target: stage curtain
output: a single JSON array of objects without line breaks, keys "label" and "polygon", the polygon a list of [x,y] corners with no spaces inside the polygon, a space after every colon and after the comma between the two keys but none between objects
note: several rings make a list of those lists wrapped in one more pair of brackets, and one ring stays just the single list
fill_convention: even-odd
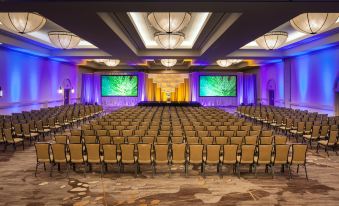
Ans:
[{"label": "stage curtain", "polygon": [[257,97],[256,92],[256,75],[254,74],[244,74],[243,77],[243,103],[246,104],[254,104],[257,102],[255,101]]},{"label": "stage curtain", "polygon": [[175,94],[176,96],[175,92],[171,92],[170,101],[175,101]]},{"label": "stage curtain", "polygon": [[82,74],[82,79],[81,102],[85,104],[86,103],[94,103],[95,99],[94,94],[94,75],[92,74]]},{"label": "stage curtain", "polygon": [[190,91],[191,93],[190,88],[190,83],[188,78],[186,78],[184,79],[185,89],[185,101],[191,101],[191,96]]},{"label": "stage curtain", "polygon": [[158,85],[155,83],[154,82],[156,91],[155,100],[155,101],[159,101],[160,102],[162,98],[161,97],[161,88],[156,86]]},{"label": "stage curtain", "polygon": [[154,92],[153,91],[154,87],[153,86],[153,79],[149,78],[147,79],[146,90],[147,90],[146,97],[147,101],[151,101],[155,100],[152,98],[154,98],[153,96]]}]

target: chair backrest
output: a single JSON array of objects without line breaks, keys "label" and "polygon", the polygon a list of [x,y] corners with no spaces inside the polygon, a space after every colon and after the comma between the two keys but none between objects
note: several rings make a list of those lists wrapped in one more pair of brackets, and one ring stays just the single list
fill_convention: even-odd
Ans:
[{"label": "chair backrest", "polygon": [[146,131],[144,130],[135,130],[134,133],[135,136],[140,136],[141,137],[145,135]]},{"label": "chair backrest", "polygon": [[215,137],[215,143],[221,145],[229,144],[228,143],[228,137],[218,136],[220,137]]},{"label": "chair backrest", "polygon": [[261,131],[259,130],[252,130],[254,131],[250,131],[249,134],[251,136],[252,136],[254,135],[259,136]]},{"label": "chair backrest", "polygon": [[5,129],[3,130],[4,134],[5,137],[7,142],[13,143],[14,141],[12,134],[12,133],[11,129]]},{"label": "chair backrest", "polygon": [[24,135],[30,135],[30,126],[27,122],[26,124],[22,124],[22,130]]},{"label": "chair backrest", "polygon": [[140,142],[140,138],[137,136],[129,136],[125,139],[127,139],[127,143],[134,144],[136,144]]},{"label": "chair backrest", "polygon": [[100,130],[96,130],[97,137],[98,136],[107,136],[107,130],[102,130],[101,128]]},{"label": "chair backrest", "polygon": [[328,141],[328,143],[335,144],[337,143],[338,131],[336,130],[332,130],[331,132],[330,130],[330,135]]},{"label": "chair backrest", "polygon": [[328,125],[324,125],[322,126],[321,127],[321,134],[319,135],[323,136],[326,136],[328,134],[329,126]]},{"label": "chair backrest", "polygon": [[183,161],[185,160],[186,144],[182,143],[183,144],[172,144],[172,160],[179,161]]},{"label": "chair backrest", "polygon": [[292,164],[304,164],[306,162],[306,158],[307,146],[306,144],[293,144],[292,147]]},{"label": "chair backrest", "polygon": [[267,164],[271,162],[272,152],[273,146],[271,145],[259,145],[258,148],[259,146],[258,153],[258,162],[261,163],[267,163]]},{"label": "chair backrest", "polygon": [[172,136],[171,138],[171,142],[174,143],[183,143],[184,140],[182,136]]},{"label": "chair backrest", "polygon": [[231,144],[241,145],[243,141],[243,137],[233,137],[235,136],[231,137],[230,141],[230,145]]},{"label": "chair backrest", "polygon": [[260,136],[259,143],[261,144],[265,144],[263,145],[267,144],[265,145],[272,144],[273,140],[273,136],[262,136],[261,138]]},{"label": "chair backrest", "polygon": [[120,135],[120,131],[118,130],[109,130],[109,135],[113,137],[116,137]]},{"label": "chair backrest", "polygon": [[95,131],[93,130],[83,130],[83,135],[86,136],[96,136]]},{"label": "chair backrest", "polygon": [[84,140],[85,144],[95,144],[97,141],[97,137],[95,136],[84,136]]},{"label": "chair backrest", "polygon": [[213,144],[214,140],[214,138],[212,137],[200,137],[200,140],[201,144],[205,145],[212,144]]},{"label": "chair backrest", "polygon": [[240,130],[236,131],[236,136],[241,137],[245,137],[247,135],[248,131],[245,131]]},{"label": "chair backrest", "polygon": [[199,137],[188,136],[190,137],[186,137],[186,140],[188,144],[199,144]]},{"label": "chair backrest", "polygon": [[83,151],[83,145],[81,144],[70,144],[68,145],[70,152],[70,158],[71,162],[76,163],[82,163],[84,162]]},{"label": "chair backrest", "polygon": [[273,131],[271,130],[265,130],[261,132],[261,137],[268,137],[273,135]]},{"label": "chair backrest", "polygon": [[48,143],[35,143],[35,145],[37,160],[39,162],[46,162],[46,160],[50,160],[50,144]]},{"label": "chair backrest", "polygon": [[21,134],[22,132],[21,124],[14,124],[14,132],[17,134]]},{"label": "chair backrest", "polygon": [[274,152],[275,156],[274,161],[275,163],[284,164],[288,162],[288,157],[289,153],[290,145],[286,144],[276,144],[275,147],[275,154]]},{"label": "chair backrest", "polygon": [[198,163],[202,163],[203,159],[203,150],[204,146],[202,145],[192,144],[194,145],[189,145],[189,161],[191,162]]},{"label": "chair backrest", "polygon": [[318,137],[319,135],[320,129],[320,125],[316,125],[312,127],[312,137]]},{"label": "chair backrest", "polygon": [[90,163],[96,163],[101,162],[100,155],[100,145],[98,144],[86,144],[87,157],[87,161]]},{"label": "chair backrest", "polygon": [[223,136],[227,137],[231,137],[234,136],[235,132],[236,131],[226,130],[228,131],[223,131]]},{"label": "chair backrest", "polygon": [[119,145],[125,143],[125,138],[123,137],[112,137],[113,144],[115,144]]},{"label": "chair backrest", "polygon": [[255,147],[257,146],[253,145],[242,145],[241,148],[241,154],[240,163],[253,163],[254,159],[254,155]]},{"label": "chair backrest", "polygon": [[262,126],[258,125],[253,125],[252,128],[253,131],[261,131]]},{"label": "chair backrest", "polygon": [[122,144],[120,145],[121,151],[121,162],[124,163],[129,163],[133,162],[133,163],[135,162],[134,153],[135,148],[135,144]]},{"label": "chair backrest", "polygon": [[168,142],[169,138],[166,136],[157,136],[156,138],[156,142],[159,144],[168,144]]},{"label": "chair backrest", "polygon": [[210,132],[206,131],[198,131],[197,133],[198,137],[204,137],[209,136],[208,133]]},{"label": "chair backrest", "polygon": [[103,146],[102,144],[103,154],[103,160],[104,162],[115,161],[117,160],[117,145],[111,144],[104,144]]},{"label": "chair backrest", "polygon": [[235,164],[237,161],[237,157],[238,145],[223,145],[223,162],[226,163]]},{"label": "chair backrest", "polygon": [[298,122],[297,127],[297,131],[299,132],[303,132],[305,127],[305,122]]},{"label": "chair backrest", "polygon": [[111,137],[109,136],[99,136],[99,141],[100,145],[109,144],[111,143]]},{"label": "chair backrest", "polygon": [[124,130],[123,129],[122,134],[124,137],[128,137],[133,135],[133,130]]},{"label": "chair backrest", "polygon": [[65,162],[67,161],[66,154],[66,144],[60,143],[56,143],[51,145],[53,157],[53,161],[57,163],[60,162]]},{"label": "chair backrest", "polygon": [[257,136],[255,135],[253,136],[245,136],[245,144],[256,145],[257,143]]},{"label": "chair backrest", "polygon": [[185,131],[186,138],[187,137],[195,137],[196,135],[196,131]]},{"label": "chair backrest", "polygon": [[81,143],[81,137],[80,136],[76,136],[70,135],[72,136],[69,136],[68,140],[69,138],[69,142],[70,144]]},{"label": "chair backrest", "polygon": [[147,161],[151,161],[151,156],[152,144],[143,143],[139,143],[138,145],[137,143],[138,157],[138,161],[140,162]]},{"label": "chair backrest", "polygon": [[72,136],[81,136],[81,130],[72,130],[70,131]]},{"label": "chair backrest", "polygon": [[169,148],[168,144],[156,144],[154,145],[155,153],[155,160],[156,164],[158,162],[162,162],[166,161],[167,162],[169,161],[168,152],[169,151],[168,146]]},{"label": "chair backrest", "polygon": [[285,144],[286,144],[287,140],[287,136],[277,135],[275,135],[274,138],[274,142],[276,145]]},{"label": "chair backrest", "polygon": [[67,136],[65,135],[57,135],[53,138],[55,138],[55,142],[58,143],[63,144],[67,144]]},{"label": "chair backrest", "polygon": [[218,163],[220,160],[220,152],[221,146],[219,145],[207,145],[206,148],[206,162],[209,163]]}]

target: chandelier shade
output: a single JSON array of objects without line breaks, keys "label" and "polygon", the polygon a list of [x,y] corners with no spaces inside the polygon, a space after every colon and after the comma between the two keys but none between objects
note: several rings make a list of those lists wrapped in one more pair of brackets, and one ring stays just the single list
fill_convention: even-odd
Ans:
[{"label": "chandelier shade", "polygon": [[65,49],[70,49],[74,48],[78,45],[80,41],[80,37],[79,37],[74,34],[70,32],[60,31],[55,31],[47,33],[52,44],[58,48]]},{"label": "chandelier shade", "polygon": [[330,27],[334,24],[335,24],[339,16],[339,14],[335,13],[304,13],[299,15],[291,20],[290,21],[292,27],[298,31],[308,34],[315,34],[324,31]]},{"label": "chandelier shade", "polygon": [[174,32],[178,32],[185,28],[187,26],[191,19],[191,14],[188,12],[150,12],[152,13],[148,13],[147,17],[152,26],[158,31],[161,32],[171,33]]},{"label": "chandelier shade", "polygon": [[219,59],[221,60],[217,60],[216,63],[221,67],[227,67],[233,64],[236,64],[242,61],[243,60],[237,59]]},{"label": "chandelier shade", "polygon": [[177,62],[177,60],[175,59],[161,59],[162,66],[163,65],[167,67],[173,67]]},{"label": "chandelier shade", "polygon": [[255,40],[258,45],[259,46],[264,49],[269,50],[271,50],[276,49],[280,47],[286,42],[288,37],[288,33],[287,32],[279,31],[271,31],[273,32],[269,32]]},{"label": "chandelier shade", "polygon": [[117,66],[120,62],[120,60],[118,59],[107,59],[109,60],[105,60],[104,62],[107,66],[112,67],[113,67]]},{"label": "chandelier shade", "polygon": [[165,49],[174,49],[180,46],[184,40],[185,38],[184,34],[179,32],[175,33],[165,33],[159,32],[154,34],[155,41],[156,41],[158,45]]},{"label": "chandelier shade", "polygon": [[108,60],[106,59],[94,59],[93,61],[97,62],[98,63],[103,63]]},{"label": "chandelier shade", "polygon": [[30,12],[9,12],[5,13],[0,13],[0,22],[7,28],[15,32],[19,33],[24,34],[40,30],[45,24],[46,22],[46,18],[45,18],[39,14]]}]

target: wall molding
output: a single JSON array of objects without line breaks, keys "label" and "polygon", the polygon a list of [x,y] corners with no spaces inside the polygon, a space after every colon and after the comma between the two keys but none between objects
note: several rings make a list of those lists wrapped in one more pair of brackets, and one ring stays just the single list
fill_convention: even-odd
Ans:
[{"label": "wall molding", "polygon": [[[0,104],[0,109],[8,109],[14,107],[23,107],[39,105],[60,103],[63,103],[64,100],[62,99],[60,100],[43,101],[39,102],[15,102],[4,104]],[[70,98],[71,101],[69,102],[80,102],[81,98]]]},{"label": "wall molding", "polygon": [[334,108],[332,106],[328,105],[313,105],[305,103],[291,102],[289,102],[291,106],[308,108],[312,109],[325,110],[330,111],[334,111]]}]

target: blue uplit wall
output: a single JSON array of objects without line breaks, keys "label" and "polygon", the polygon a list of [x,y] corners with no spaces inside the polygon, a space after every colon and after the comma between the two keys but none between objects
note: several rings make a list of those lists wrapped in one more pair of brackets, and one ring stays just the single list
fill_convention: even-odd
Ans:
[{"label": "blue uplit wall", "polygon": [[295,57],[291,59],[291,103],[296,104],[313,107],[317,107],[327,109],[333,108],[335,103],[335,88],[336,80],[339,74],[339,47],[332,47],[332,48],[319,51]]},{"label": "blue uplit wall", "polygon": [[68,78],[75,87],[77,86],[77,66],[40,57],[15,51],[0,47],[0,85],[2,88],[4,97],[0,98],[0,113],[2,113],[5,108],[11,108],[15,111],[20,111],[20,107],[24,105],[31,105],[33,109],[36,105],[43,102],[62,102],[63,96],[57,93],[58,88],[62,85],[63,80]]},{"label": "blue uplit wall", "polygon": [[[267,85],[268,81],[272,79],[276,82],[275,96],[276,102],[280,106],[284,106],[283,100],[289,101],[289,97],[284,97],[284,89],[288,87],[287,83],[291,81],[291,103],[292,107],[317,111],[318,110],[323,113],[334,114],[336,81],[339,77],[339,46],[324,49],[289,58],[287,61],[291,70],[290,81],[285,80],[289,77],[284,76],[284,62],[269,64],[261,66],[259,73],[260,80],[259,81],[259,87],[258,92],[261,93],[261,98],[268,101]],[[263,104],[268,104],[268,102],[264,100]]]}]

